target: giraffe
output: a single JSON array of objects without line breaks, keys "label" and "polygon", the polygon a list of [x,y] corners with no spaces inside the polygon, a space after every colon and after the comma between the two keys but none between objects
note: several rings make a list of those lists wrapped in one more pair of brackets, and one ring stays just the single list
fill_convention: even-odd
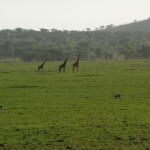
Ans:
[{"label": "giraffe", "polygon": [[59,71],[60,73],[62,68],[64,73],[65,73],[65,68],[67,61],[67,57],[64,62],[62,63],[64,64],[59,65]]},{"label": "giraffe", "polygon": [[73,64],[73,68],[72,69],[74,73],[74,69],[76,66],[78,72],[79,62],[80,55],[78,55],[77,61]]},{"label": "giraffe", "polygon": [[39,66],[38,67],[37,73],[38,72],[39,72],[41,69],[43,73],[43,67],[46,61],[45,61]]}]

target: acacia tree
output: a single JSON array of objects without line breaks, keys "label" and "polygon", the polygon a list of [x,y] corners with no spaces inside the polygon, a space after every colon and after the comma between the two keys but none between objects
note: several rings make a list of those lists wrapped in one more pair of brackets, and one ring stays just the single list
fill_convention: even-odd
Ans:
[{"label": "acacia tree", "polygon": [[100,58],[102,54],[102,49],[100,48],[96,48],[95,50],[95,54],[97,58]]},{"label": "acacia tree", "polygon": [[150,58],[150,45],[142,45],[140,49],[138,51],[139,55],[140,53],[141,58],[145,58],[146,59]]},{"label": "acacia tree", "polygon": [[0,55],[4,57],[14,57],[14,50],[13,43],[10,41],[5,41],[3,45],[0,46]]}]

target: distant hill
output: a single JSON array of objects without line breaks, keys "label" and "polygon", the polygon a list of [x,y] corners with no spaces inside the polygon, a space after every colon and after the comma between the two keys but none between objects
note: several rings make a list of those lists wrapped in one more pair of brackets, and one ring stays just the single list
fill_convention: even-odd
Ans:
[{"label": "distant hill", "polygon": [[139,31],[146,32],[150,32],[150,18],[148,18],[148,19],[140,21],[136,21],[136,20],[132,23],[121,25],[117,26],[109,25],[105,27],[107,28],[103,31]]}]

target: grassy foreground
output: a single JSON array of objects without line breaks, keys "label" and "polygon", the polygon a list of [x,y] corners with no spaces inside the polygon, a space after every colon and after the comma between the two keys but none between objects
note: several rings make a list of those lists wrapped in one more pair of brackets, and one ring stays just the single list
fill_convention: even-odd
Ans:
[{"label": "grassy foreground", "polygon": [[[45,64],[45,69],[44,73],[36,73],[37,67],[40,63],[0,63],[0,106],[3,106],[4,110],[0,110],[0,149],[21,150],[21,149],[56,150],[60,150],[70,149],[77,150],[118,150],[150,150],[150,61],[146,60],[135,60],[133,61],[102,61],[80,62],[79,72],[73,74],[71,68],[73,62],[68,62],[65,75],[64,73],[59,74],[57,70],[58,66],[61,62],[50,62]],[[122,95],[121,100],[114,99],[112,95],[113,92],[117,92]]]}]

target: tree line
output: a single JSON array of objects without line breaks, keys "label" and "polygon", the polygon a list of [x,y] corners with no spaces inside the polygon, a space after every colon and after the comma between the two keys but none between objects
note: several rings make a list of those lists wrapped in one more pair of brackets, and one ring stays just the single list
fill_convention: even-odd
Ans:
[{"label": "tree line", "polygon": [[24,61],[44,61],[63,60],[67,57],[73,59],[77,55],[81,54],[83,59],[134,59],[138,58],[150,59],[150,32],[142,32],[136,31],[132,32],[124,31],[117,31],[113,32],[101,30],[97,30],[91,31],[92,30],[80,31],[73,31],[52,29],[50,30],[42,28],[38,31],[30,29],[30,30],[19,28],[13,30],[7,29],[0,31],[0,59],[7,58],[18,58]]}]

